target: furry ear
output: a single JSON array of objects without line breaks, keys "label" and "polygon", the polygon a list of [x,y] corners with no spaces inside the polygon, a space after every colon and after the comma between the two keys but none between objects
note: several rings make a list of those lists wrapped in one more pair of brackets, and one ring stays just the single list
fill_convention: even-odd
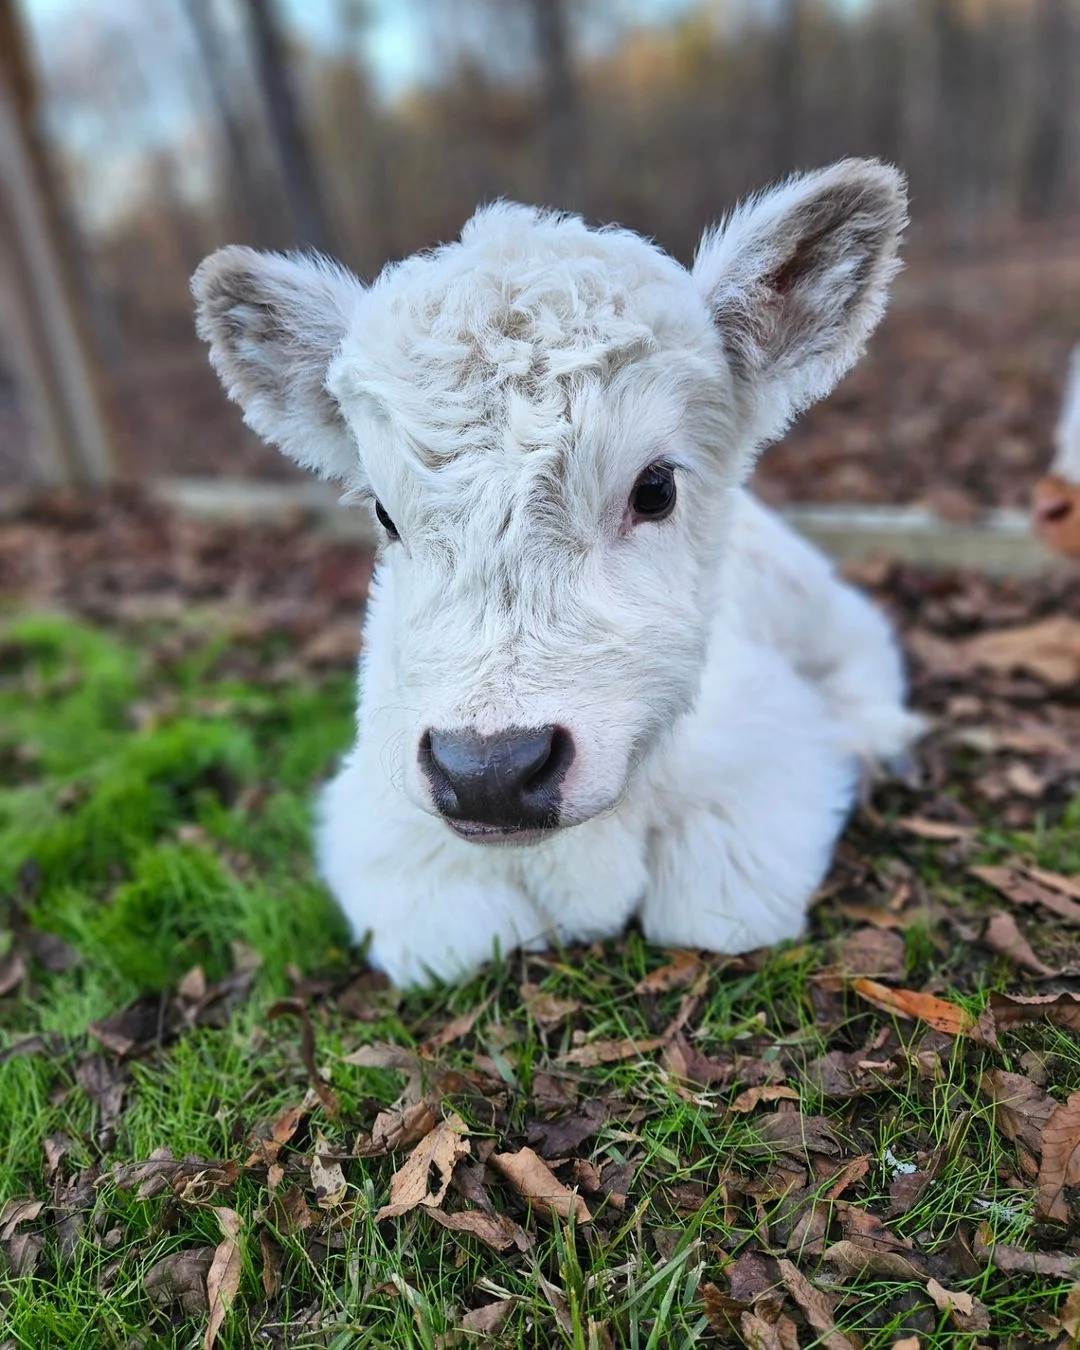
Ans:
[{"label": "furry ear", "polygon": [[1080,344],[1073,351],[1066,380],[1061,411],[1056,431],[1056,451],[1053,468],[1055,473],[1073,483],[1080,483]]},{"label": "furry ear", "polygon": [[337,404],[324,385],[329,366],[348,330],[357,301],[365,293],[359,280],[343,267],[321,257],[279,255],[231,245],[216,252],[201,263],[192,280],[198,335],[209,344],[211,361],[230,397],[242,407],[245,421],[262,439],[274,444],[295,461],[325,477],[346,480],[358,468],[358,452]]},{"label": "furry ear", "polygon": [[792,179],[741,204],[725,221],[702,237],[692,272],[717,324],[750,422],[755,448],[780,436],[795,415],[828,393],[858,358],[884,311],[889,283],[899,268],[898,243],[907,220],[905,181],[900,171],[876,161],[851,159]]}]

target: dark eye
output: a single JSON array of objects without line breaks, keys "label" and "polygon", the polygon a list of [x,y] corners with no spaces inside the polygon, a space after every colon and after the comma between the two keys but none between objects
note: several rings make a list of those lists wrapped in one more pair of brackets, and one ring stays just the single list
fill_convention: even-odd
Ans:
[{"label": "dark eye", "polygon": [[392,520],[380,502],[376,498],[375,505],[375,511],[377,518],[386,531],[390,539],[395,540],[400,538],[398,531]]},{"label": "dark eye", "polygon": [[630,498],[630,509],[637,518],[657,521],[666,518],[673,510],[676,499],[676,488],[673,468],[661,463],[652,465],[639,476]]}]

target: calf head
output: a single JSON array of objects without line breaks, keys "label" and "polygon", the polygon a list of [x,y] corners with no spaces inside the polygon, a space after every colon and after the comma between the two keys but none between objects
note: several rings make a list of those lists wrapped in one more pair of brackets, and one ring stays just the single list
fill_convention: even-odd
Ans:
[{"label": "calf head", "polygon": [[642,760],[696,699],[709,638],[735,489],[747,479],[758,451],[848,369],[881,316],[905,218],[904,181],[895,170],[872,161],[845,161],[750,200],[704,237],[689,271],[631,231],[589,228],[578,218],[502,203],[479,210],[454,243],[386,268],[370,287],[329,261],[226,248],[206,259],[194,278],[199,327],[221,379],[256,433],[371,506],[384,534],[360,700],[363,735],[381,739],[395,779],[414,800],[471,839],[515,842],[588,819],[617,803]]},{"label": "calf head", "polygon": [[1056,454],[1050,473],[1037,483],[1034,494],[1032,515],[1036,533],[1045,545],[1056,553],[1071,557],[1080,557],[1080,346],[1073,353],[1067,380],[1061,414],[1056,433]]}]

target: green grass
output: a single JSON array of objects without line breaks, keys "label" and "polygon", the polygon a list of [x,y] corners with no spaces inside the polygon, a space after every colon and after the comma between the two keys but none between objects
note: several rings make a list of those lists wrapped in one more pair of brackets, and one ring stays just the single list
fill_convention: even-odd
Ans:
[{"label": "green grass", "polygon": [[[487,1002],[471,1031],[438,1053],[429,1070],[469,1127],[472,1150],[519,1148],[538,1118],[537,1085],[580,1040],[656,1037],[680,1012],[686,989],[642,997],[636,984],[668,959],[637,938],[542,959],[509,956],[466,985],[380,1001],[363,1021],[350,1016],[339,989],[358,965],[340,917],[312,873],[309,843],[311,789],[349,739],[352,722],[352,680],[334,675],[265,687],[252,652],[241,658],[225,636],[148,630],[124,637],[51,616],[11,619],[0,631],[0,887],[6,948],[24,950],[27,928],[57,935],[79,956],[72,969],[52,972],[32,956],[22,986],[0,1002],[0,1045],[47,1034],[48,1053],[15,1055],[0,1066],[0,1198],[39,1196],[47,1207],[18,1230],[43,1239],[31,1273],[0,1278],[5,1344],[22,1347],[199,1346],[206,1317],[153,1303],[145,1276],[164,1256],[221,1241],[214,1204],[234,1208],[244,1221],[241,1292],[217,1339],[220,1346],[437,1347],[470,1308],[501,1296],[515,1301],[498,1343],[523,1347],[687,1347],[724,1340],[705,1315],[704,1286],[725,1283],[733,1261],[753,1249],[787,1255],[822,1288],[839,1296],[836,1324],[868,1346],[888,1346],[915,1328],[925,1346],[978,1345],[988,1333],[963,1331],[934,1309],[922,1280],[867,1275],[853,1283],[791,1238],[794,1222],[818,1199],[834,1242],[847,1221],[843,1204],[877,1215],[935,1263],[948,1287],[973,1293],[989,1307],[995,1344],[1056,1343],[1051,1321],[1069,1282],[966,1264],[958,1254],[984,1224],[991,1238],[1034,1250],[1063,1250],[1067,1236],[1034,1223],[1032,1184],[977,1084],[986,1067],[1023,1071],[1037,1053],[1057,1101],[1080,1088],[1080,1044],[1070,1031],[1036,1025],[1004,1038],[1001,1053],[898,1022],[885,1051],[901,1067],[878,1092],[848,1100],[820,1097],[801,1071],[825,1052],[869,1046],[893,1024],[847,989],[821,995],[832,939],[852,929],[837,907],[821,906],[806,944],[715,971],[688,1016],[685,1033],[694,1051],[731,1065],[729,1081],[711,1091],[681,1084],[656,1053],[568,1074],[579,1099],[611,1099],[609,1120],[576,1154],[598,1166],[626,1169],[626,1204],[588,1195],[596,1223],[568,1227],[528,1210],[505,1184],[487,1179],[493,1202],[521,1222],[534,1245],[499,1254],[419,1213],[376,1225],[398,1157],[347,1161],[347,1201],[302,1232],[285,1232],[259,1167],[203,1203],[119,1189],[108,1176],[115,1163],[146,1159],[156,1150],[243,1162],[251,1129],[303,1098],[308,1086],[297,1019],[267,1014],[304,977],[326,977],[311,996],[317,1058],[342,1103],[337,1122],[317,1107],[281,1159],[315,1208],[306,1170],[316,1127],[343,1154],[404,1086],[400,1073],[349,1066],[344,1057],[364,1043],[415,1046],[448,1021]],[[128,1065],[122,1105],[109,1129],[79,1067],[103,1050],[87,1028],[145,996],[166,997],[195,965],[219,982],[248,948],[262,957],[251,991],[222,1026],[197,1025]],[[957,939],[938,914],[906,931],[907,983],[982,1008],[991,989],[1020,986],[1007,961]],[[761,1124],[773,1107],[736,1115],[727,1108],[748,1082],[769,1074],[799,1089],[804,1115],[825,1117],[836,1140],[834,1165],[865,1155],[867,1173],[834,1203],[817,1155],[764,1145]],[[1080,869],[1078,811],[1030,838],[984,835],[987,860],[1017,848],[1050,868]],[[937,846],[908,841],[905,856],[935,898],[970,918],[990,904],[986,892],[941,864]],[[890,1156],[902,1164],[937,1159],[937,1174],[916,1204],[890,1219]],[[525,980],[581,1007],[555,1028],[538,1025],[522,1001]],[[264,1234],[280,1250],[280,1287],[268,1296],[262,1283]],[[66,1153],[50,1173],[43,1141],[62,1136]],[[896,841],[860,837],[857,846],[890,853]],[[821,1344],[804,1324],[801,1345]]]}]

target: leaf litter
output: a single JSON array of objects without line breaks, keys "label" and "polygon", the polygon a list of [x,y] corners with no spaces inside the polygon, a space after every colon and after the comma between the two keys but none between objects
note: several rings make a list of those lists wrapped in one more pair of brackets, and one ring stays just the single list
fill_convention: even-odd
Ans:
[{"label": "leaf litter", "polygon": [[[706,1316],[717,1335],[763,1346],[856,1345],[849,1300],[874,1288],[876,1316],[931,1344],[937,1317],[960,1335],[981,1336],[998,1293],[981,1285],[988,1267],[1010,1297],[1033,1279],[1079,1282],[1080,1084],[1063,1046],[1080,1035],[1080,998],[1069,982],[1080,958],[1068,935],[1080,918],[1080,855],[1043,855],[1017,834],[1061,822],[1080,786],[1080,714],[1072,695],[1080,601],[1059,581],[1004,582],[884,566],[873,580],[911,636],[916,696],[936,726],[920,753],[918,779],[883,783],[853,823],[797,952],[724,961],[704,954],[647,952],[629,943],[516,963],[474,997],[403,999],[357,966],[295,981],[291,1000],[257,1002],[258,954],[238,950],[231,974],[215,979],[197,951],[176,972],[174,986],[96,1019],[86,1040],[28,1028],[0,1051],[55,1064],[55,1093],[80,1093],[94,1112],[86,1131],[42,1129],[41,1162],[0,1214],[10,1279],[51,1278],[79,1242],[106,1240],[98,1225],[109,1196],[126,1191],[166,1223],[180,1247],[148,1262],[138,1284],[153,1317],[194,1320],[207,1347],[252,1315],[275,1327],[288,1300],[294,1334],[333,1315],[291,1296],[304,1262],[347,1261],[351,1226],[365,1222],[364,1186],[374,1188],[370,1218],[412,1244],[434,1231],[453,1247],[499,1254],[510,1288],[479,1283],[459,1301],[453,1324],[467,1337],[513,1328],[526,1316],[572,1327],[571,1278],[545,1267],[538,1312],[511,1272],[531,1280],[537,1253],[572,1221],[594,1299],[605,1280],[641,1280],[625,1231],[675,1261],[680,1226],[711,1215],[687,1317]],[[259,1007],[257,1053],[278,1053],[285,1077],[252,1084],[213,1157],[171,1151],[167,1124],[150,1158],[120,1155],[124,1117],[185,1036],[230,1033],[238,1009]],[[352,581],[322,592],[317,548],[307,553],[298,582],[258,549],[230,538],[221,556],[238,559],[261,594],[316,578],[308,612],[266,600],[241,624],[220,614],[236,646],[233,667],[258,680],[260,642],[295,637],[300,665],[316,681],[352,663],[346,623],[360,599]],[[79,971],[79,947],[19,920],[0,970],[0,999],[28,1007],[49,975]],[[110,595],[89,569],[63,596],[72,609],[138,632],[141,581],[132,567]],[[796,1000],[755,1001],[755,981],[784,979],[785,961],[808,970]],[[932,1234],[935,1195],[952,1205],[965,1166],[965,1207],[954,1239]],[[891,1144],[906,1170],[889,1172],[881,1124],[898,1111],[911,1137]],[[954,1124],[945,1142],[924,1123],[934,1100],[948,1101]],[[669,1130],[673,1110],[700,1121],[714,1143]],[[617,1322],[589,1312],[595,1344],[620,1344]],[[385,1301],[421,1300],[412,1278],[395,1282],[384,1275]],[[1046,1296],[1039,1306],[1063,1328],[1075,1314]],[[348,556],[336,545],[328,579],[348,572]],[[609,1244],[624,1270],[603,1276]],[[991,1179],[975,1165],[988,1153],[997,1159]],[[245,788],[254,810],[265,788]],[[1073,624],[1046,624],[1056,610]]]}]

